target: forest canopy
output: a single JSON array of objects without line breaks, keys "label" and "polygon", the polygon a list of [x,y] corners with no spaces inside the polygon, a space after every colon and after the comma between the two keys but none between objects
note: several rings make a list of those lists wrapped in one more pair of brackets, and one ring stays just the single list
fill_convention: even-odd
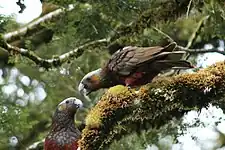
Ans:
[{"label": "forest canopy", "polygon": [[[221,0],[115,0],[108,1],[102,0],[95,1],[87,0],[41,0],[42,6],[42,12],[39,17],[25,24],[20,24],[11,16],[0,15],[0,94],[1,98],[0,105],[0,136],[0,149],[43,149],[43,140],[49,131],[52,115],[60,101],[70,96],[74,96],[82,100],[85,107],[77,113],[75,123],[83,133],[78,145],[83,149],[137,149],[150,149],[155,146],[162,149],[171,149],[175,145],[179,147],[179,137],[193,127],[205,126],[198,118],[194,124],[184,124],[184,116],[189,112],[201,113],[203,109],[214,106],[224,111],[225,62],[222,61],[206,68],[199,60],[205,58],[206,54],[209,58],[215,54],[214,61],[225,60],[224,44],[225,34],[225,2]],[[78,85],[83,76],[90,72],[103,66],[114,52],[124,46],[137,46],[141,47],[154,46],[164,46],[172,42],[176,43],[175,51],[182,51],[186,52],[179,58],[192,62],[197,68],[185,71],[171,70],[162,73],[153,82],[135,89],[130,89],[124,86],[116,86],[109,89],[101,89],[85,97],[78,92]],[[225,118],[218,118],[215,124],[215,132],[219,135],[216,142],[212,144],[212,149],[219,148],[225,144],[224,135],[216,126]],[[27,8],[26,4],[19,0],[16,2],[22,15]],[[202,148],[200,143],[195,145]],[[192,137],[194,141],[199,141]]]}]

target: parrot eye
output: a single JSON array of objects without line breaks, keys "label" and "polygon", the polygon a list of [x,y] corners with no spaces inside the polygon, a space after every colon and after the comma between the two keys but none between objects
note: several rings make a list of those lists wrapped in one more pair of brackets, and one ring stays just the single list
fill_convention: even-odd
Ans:
[{"label": "parrot eye", "polygon": [[67,100],[66,103],[67,104],[70,102]]},{"label": "parrot eye", "polygon": [[87,78],[87,81],[91,81],[91,78]]},{"label": "parrot eye", "polygon": [[89,87],[88,86],[87,84],[83,84],[83,86],[85,89]]}]

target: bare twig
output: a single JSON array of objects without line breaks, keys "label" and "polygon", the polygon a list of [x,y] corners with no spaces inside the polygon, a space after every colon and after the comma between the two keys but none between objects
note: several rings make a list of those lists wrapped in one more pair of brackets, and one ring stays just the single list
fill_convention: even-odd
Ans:
[{"label": "bare twig", "polygon": [[192,2],[192,0],[190,0],[188,5],[187,8],[188,8],[186,13],[186,17],[187,19],[189,15]]},{"label": "bare twig", "polygon": [[171,43],[175,41],[170,37],[170,36],[166,34],[162,31],[159,29],[155,27],[153,27],[153,31],[154,30],[159,33],[167,39],[167,41]]},{"label": "bare twig", "polygon": [[[191,45],[195,42],[201,30],[201,28],[203,28],[205,20],[206,20],[210,17],[208,16],[206,16],[202,18],[199,22],[196,29],[195,30],[192,34],[188,41],[188,43],[185,47],[178,45],[176,47],[177,50],[181,50],[186,52],[188,53],[184,53],[181,59],[187,60],[189,58],[190,54],[205,53],[211,52],[215,52],[225,55],[225,52],[221,51],[217,50],[219,49],[214,49],[214,48],[209,50],[203,49],[190,49]],[[154,27],[153,28],[153,29],[162,35],[167,39],[168,39],[169,42],[174,42],[174,40],[168,35],[162,31]],[[174,70],[174,74],[179,74],[180,70],[176,70],[175,72]]]},{"label": "bare twig", "polygon": [[[200,20],[196,29],[195,30],[192,34],[188,41],[188,43],[185,48],[188,48],[186,49],[190,48],[190,47],[197,38],[198,34],[199,36],[200,31],[203,26],[204,21],[209,18],[209,16],[205,16],[207,17],[204,17]],[[174,42],[174,41],[170,36],[159,29],[155,27],[153,27],[153,30],[157,31],[159,33],[163,36],[170,42]]]},{"label": "bare twig", "polygon": [[[185,48],[187,49],[191,47],[192,45],[196,40],[201,31],[202,27],[203,28],[205,20],[206,20],[210,17],[208,16],[206,16],[202,18],[199,22],[197,26],[192,34],[189,39],[187,44]],[[182,59],[186,60],[190,57],[190,53],[186,53],[188,54],[184,54],[182,57]],[[180,70],[176,70],[178,71],[175,71],[175,74],[179,74]]]},{"label": "bare twig", "polygon": [[[184,51],[188,53],[185,53],[185,55],[190,54],[204,53],[215,52],[225,55],[225,52],[224,51],[220,51],[216,48],[208,49],[209,50],[205,49],[191,49],[189,48],[193,41],[196,36],[192,36],[192,38],[190,38],[189,45],[188,43],[186,47],[185,47],[178,45],[177,44],[176,49],[180,51]],[[155,27],[153,27],[153,29],[162,35],[170,42],[174,42],[174,40],[167,34]],[[196,30],[195,34],[192,35],[196,35],[196,31],[197,32],[200,30]],[[199,25],[198,29],[199,29],[202,24],[200,25]],[[204,21],[206,19],[205,17]]]},{"label": "bare twig", "polygon": [[225,55],[225,52],[224,51],[220,51],[216,48],[208,49],[209,50],[205,49],[192,49],[186,48],[182,46],[177,45],[179,46],[175,47],[179,50],[184,51],[190,54],[195,54],[204,53],[215,52]]},{"label": "bare twig", "polygon": [[188,45],[187,43],[186,48],[190,48],[191,46],[196,40],[201,30],[201,29],[204,25],[204,21],[208,19],[209,17],[210,16],[206,16],[202,18],[199,22],[197,26],[194,31],[190,37],[188,41]]}]

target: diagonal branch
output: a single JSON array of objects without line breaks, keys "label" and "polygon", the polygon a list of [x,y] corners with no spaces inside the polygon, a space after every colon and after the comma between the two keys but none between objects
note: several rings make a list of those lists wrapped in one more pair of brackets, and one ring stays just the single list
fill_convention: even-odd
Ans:
[{"label": "diagonal branch", "polygon": [[74,7],[69,7],[68,9],[62,8],[58,9],[47,14],[41,17],[36,19],[33,21],[29,23],[23,27],[15,31],[10,32],[3,35],[3,39],[7,41],[7,42],[11,42],[15,40],[21,38],[19,37],[23,36],[27,34],[30,35],[34,32],[38,31],[44,28],[46,28],[41,24],[48,22],[48,21],[52,21],[57,20],[58,17],[67,11],[70,11],[74,9]]},{"label": "diagonal branch", "polygon": [[189,15],[192,2],[192,0],[190,0],[188,5],[187,8],[186,17],[187,19]]},{"label": "diagonal branch", "polygon": [[171,37],[159,29],[155,27],[153,27],[153,30],[159,33],[166,38],[169,43],[175,42]]},{"label": "diagonal branch", "polygon": [[2,39],[0,45],[6,50],[10,53],[12,52],[13,53],[19,54],[28,58],[34,62],[35,64],[45,68],[46,69],[47,69],[60,66],[64,63],[69,61],[73,58],[76,58],[82,55],[85,50],[86,49],[91,48],[95,48],[101,46],[106,46],[108,42],[108,40],[106,39],[100,39],[102,40],[93,41],[89,43],[82,45],[77,48],[76,48],[73,50],[56,57],[49,59],[45,59],[38,56],[32,51],[25,49],[16,47],[11,45],[3,41]]},{"label": "diagonal branch", "polygon": [[[82,55],[85,49],[92,48],[92,49],[96,47],[101,47],[101,46],[105,47],[108,45],[109,41],[108,39],[103,39],[90,42],[80,46],[77,48],[61,55],[50,59],[46,59],[42,58],[34,53],[34,52],[27,49],[19,48],[15,46],[13,46],[7,43],[2,39],[0,44],[4,49],[10,53],[12,52],[13,53],[19,54],[26,57],[31,60],[37,65],[46,69],[47,69],[60,66],[64,63],[69,61],[74,58],[76,58]],[[180,50],[185,51],[190,54],[200,53],[215,52],[222,54],[225,54],[225,52],[214,49],[207,50],[203,49],[191,49],[177,45],[177,47],[176,48]],[[172,41],[174,40],[158,29],[156,28],[154,28],[156,31],[165,36],[170,40],[168,41]]]},{"label": "diagonal branch", "polygon": [[[193,33],[193,34],[189,41],[189,44],[188,43],[186,47],[185,47],[178,45],[177,44],[176,49],[180,51],[183,51],[188,52],[184,55],[190,54],[194,54],[203,53],[215,52],[225,55],[225,52],[223,51],[221,51],[216,48],[208,49],[209,50],[205,49],[192,49],[188,48],[190,47],[189,45],[192,45],[193,40],[196,39],[196,36],[192,36],[194,35],[196,35],[196,32]],[[153,27],[153,31],[154,30],[166,38],[167,41],[171,43],[175,41],[168,35],[162,31],[155,27]],[[197,31],[199,31],[198,29]]]},{"label": "diagonal branch", "polygon": [[188,41],[188,45],[187,43],[186,48],[190,48],[192,45],[196,40],[201,31],[201,30],[204,26],[204,22],[210,17],[208,16],[206,16],[202,18],[199,22],[197,26],[194,31],[190,37]]}]

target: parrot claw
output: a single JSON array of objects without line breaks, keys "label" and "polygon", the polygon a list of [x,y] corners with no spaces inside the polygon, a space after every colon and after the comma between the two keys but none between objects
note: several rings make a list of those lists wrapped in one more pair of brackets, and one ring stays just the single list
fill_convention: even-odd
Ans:
[{"label": "parrot claw", "polygon": [[131,86],[128,85],[127,87],[130,92],[132,88],[131,87]]},{"label": "parrot claw", "polygon": [[131,89],[131,86],[130,85],[126,85],[127,88],[130,89]]}]

